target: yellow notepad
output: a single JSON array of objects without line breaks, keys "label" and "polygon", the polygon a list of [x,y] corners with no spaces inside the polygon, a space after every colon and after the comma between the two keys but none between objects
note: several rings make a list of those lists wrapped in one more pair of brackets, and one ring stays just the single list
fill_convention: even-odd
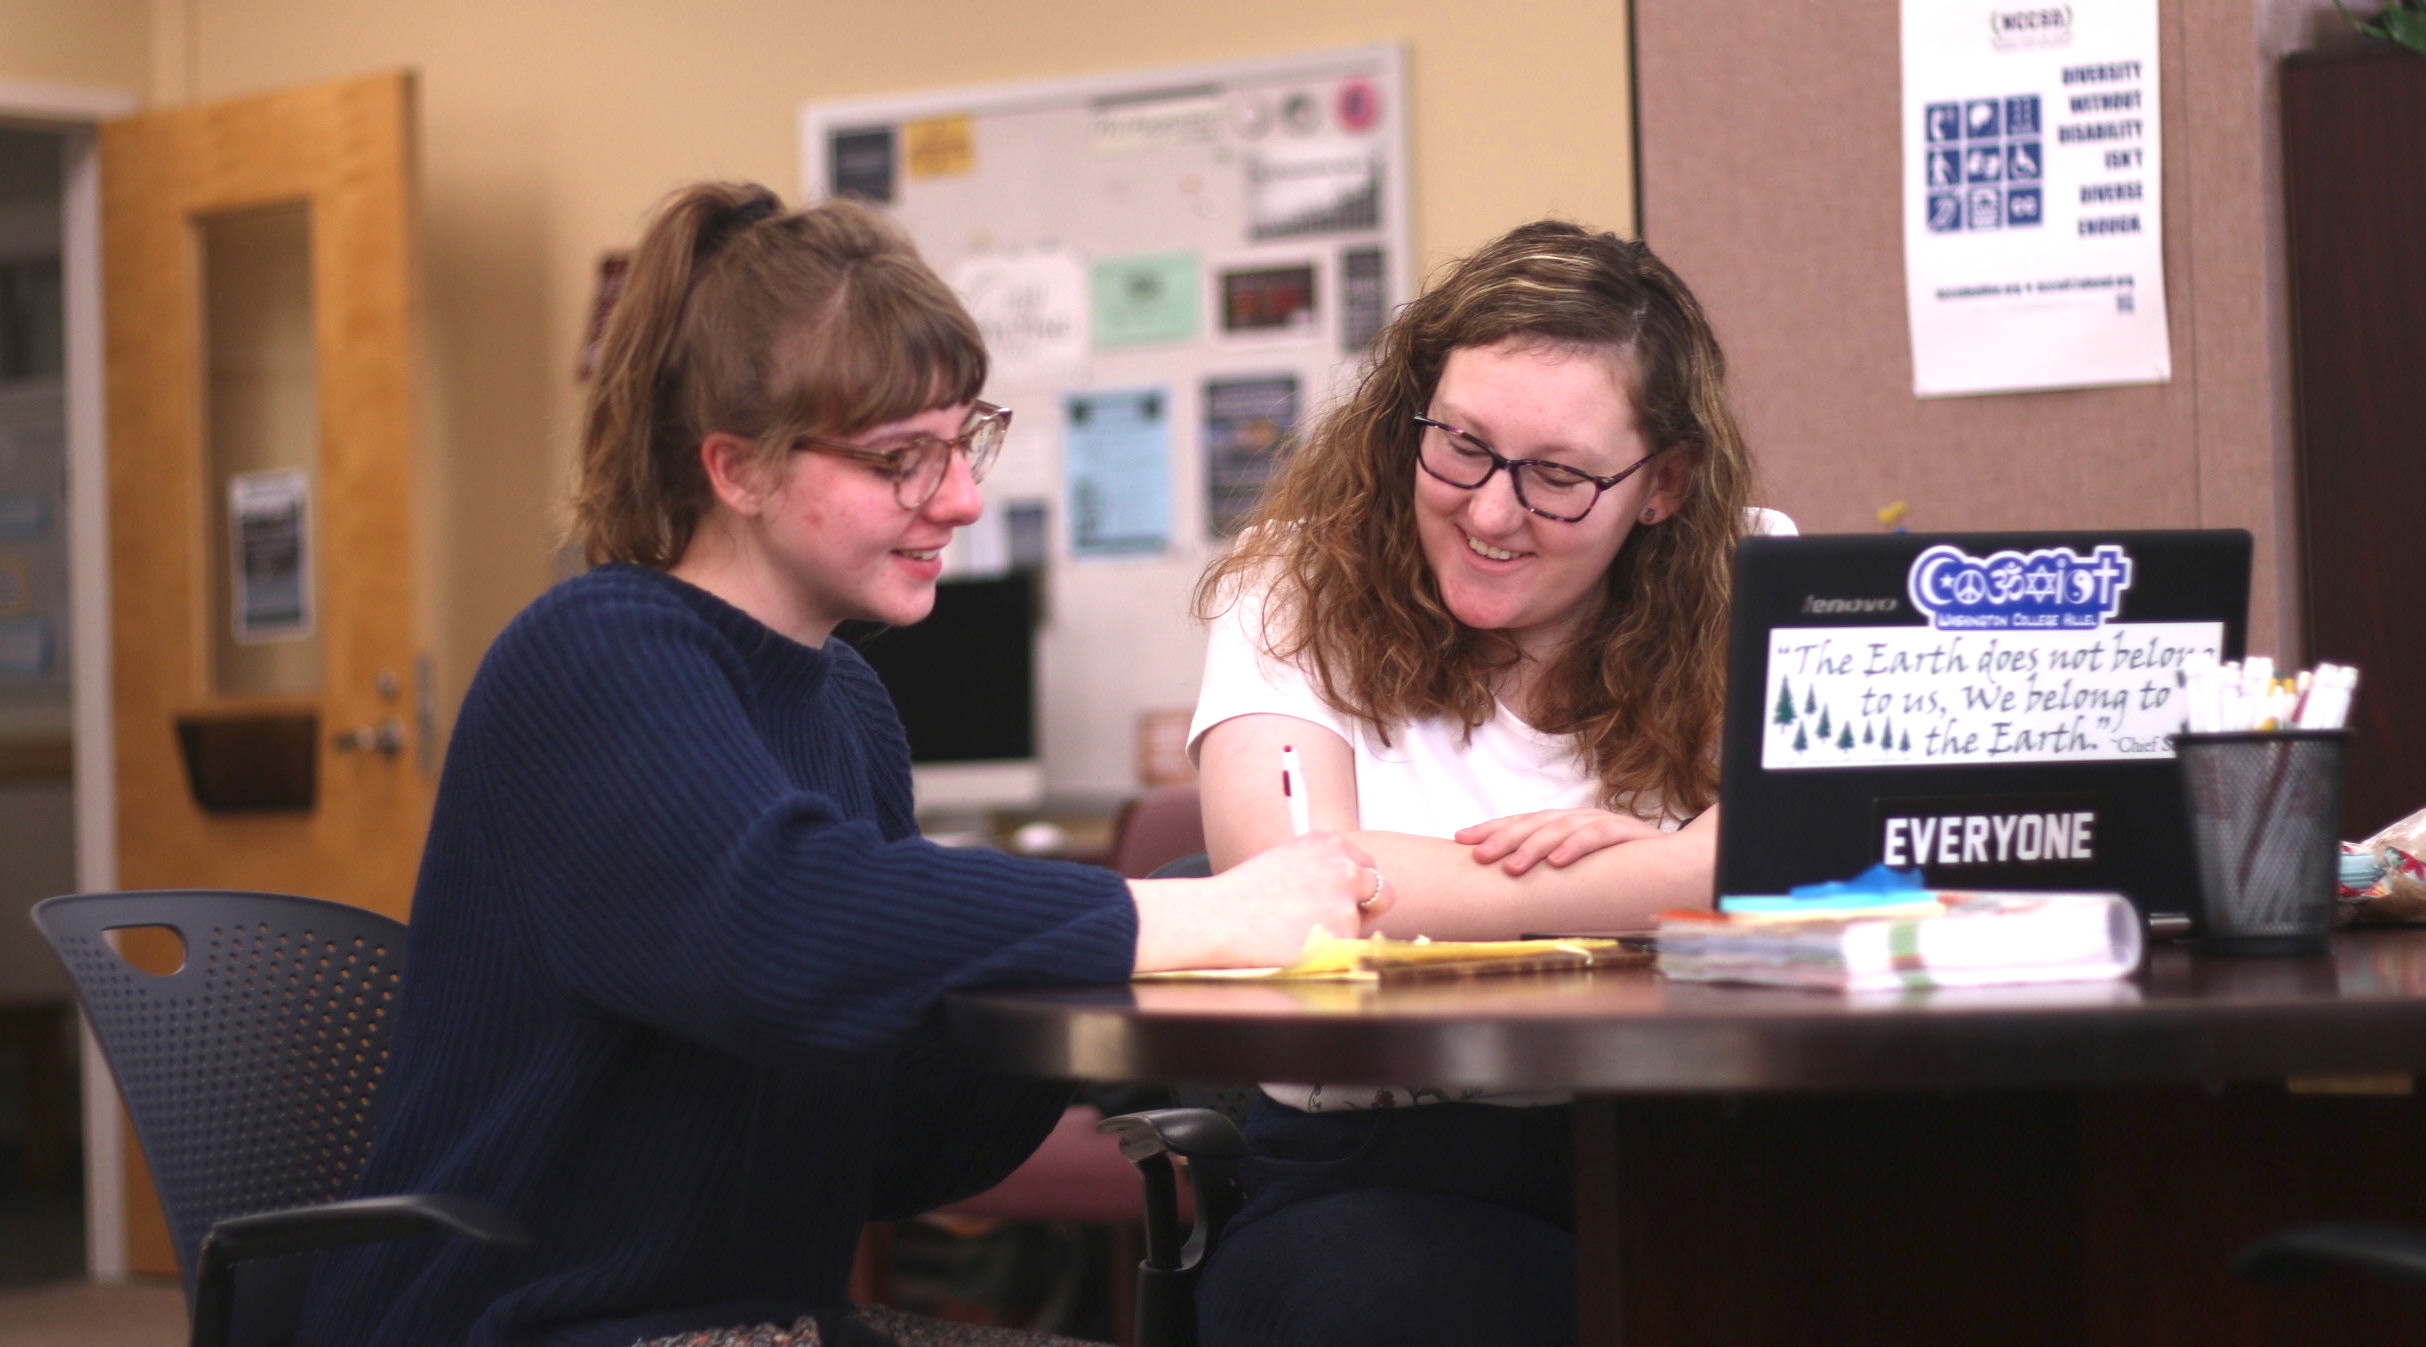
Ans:
[{"label": "yellow notepad", "polygon": [[1361,939],[1337,937],[1315,928],[1296,962],[1284,967],[1184,970],[1139,975],[1143,980],[1264,979],[1344,981],[1396,980],[1401,978],[1479,976],[1649,964],[1652,956],[1610,939],[1550,939],[1499,941],[1394,940],[1378,935]]}]

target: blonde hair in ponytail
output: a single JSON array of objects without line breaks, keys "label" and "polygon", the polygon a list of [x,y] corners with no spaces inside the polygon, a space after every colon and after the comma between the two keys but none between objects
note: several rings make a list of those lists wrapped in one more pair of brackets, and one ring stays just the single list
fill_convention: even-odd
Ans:
[{"label": "blonde hair in ponytail", "polygon": [[698,452],[708,434],[723,432],[756,442],[772,463],[801,435],[846,436],[935,407],[972,401],[983,387],[988,363],[975,323],[898,227],[872,207],[839,199],[788,213],[775,193],[756,184],[703,183],[677,191],[661,204],[642,237],[605,331],[584,420],[571,532],[590,562],[629,561],[665,569],[680,559],[712,498]]}]

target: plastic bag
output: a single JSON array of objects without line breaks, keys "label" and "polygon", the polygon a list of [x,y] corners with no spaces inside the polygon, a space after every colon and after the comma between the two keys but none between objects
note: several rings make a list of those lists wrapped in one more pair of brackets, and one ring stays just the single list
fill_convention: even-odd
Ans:
[{"label": "plastic bag", "polygon": [[2363,842],[2343,843],[2337,895],[2344,919],[2359,922],[2426,923],[2426,809],[2395,822]]}]

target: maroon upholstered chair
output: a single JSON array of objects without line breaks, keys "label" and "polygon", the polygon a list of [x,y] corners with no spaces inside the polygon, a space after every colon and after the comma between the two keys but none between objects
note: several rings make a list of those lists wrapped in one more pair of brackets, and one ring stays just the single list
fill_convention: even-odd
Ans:
[{"label": "maroon upholstered chair", "polygon": [[1165,863],[1206,850],[1198,786],[1191,784],[1155,786],[1126,804],[1117,818],[1107,865],[1131,879],[1146,877]]}]

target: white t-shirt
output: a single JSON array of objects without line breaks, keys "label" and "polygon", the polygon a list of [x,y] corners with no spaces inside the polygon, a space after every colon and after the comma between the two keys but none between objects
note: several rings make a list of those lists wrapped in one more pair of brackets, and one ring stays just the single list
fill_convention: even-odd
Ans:
[{"label": "white t-shirt", "polygon": [[[1445,838],[1472,824],[1537,810],[1594,807],[1600,787],[1573,736],[1544,735],[1503,704],[1468,736],[1462,722],[1438,717],[1394,726],[1387,744],[1370,724],[1326,705],[1299,665],[1271,658],[1263,649],[1264,598],[1272,586],[1260,581],[1239,586],[1228,608],[1211,623],[1203,680],[1187,746],[1192,761],[1206,732],[1224,720],[1247,714],[1283,714],[1332,730],[1348,743],[1354,756],[1360,828]],[[1460,1101],[1523,1105],[1565,1102],[1566,1094],[1497,1094],[1469,1088],[1265,1084],[1264,1089],[1278,1101],[1310,1112]],[[1784,514],[1755,508],[1750,521],[1752,532],[1787,536],[1797,531]],[[1682,819],[1661,818],[1664,828],[1678,827]]]},{"label": "white t-shirt", "polygon": [[[1203,684],[1188,743],[1191,759],[1208,729],[1237,715],[1285,714],[1334,731],[1349,744],[1354,758],[1360,828],[1445,838],[1474,823],[1536,810],[1593,806],[1599,789],[1572,737],[1545,735],[1524,722],[1503,703],[1468,739],[1461,721],[1435,717],[1395,727],[1387,745],[1371,725],[1327,706],[1298,666],[1265,655],[1261,641],[1264,585],[1249,586],[1211,625]],[[1479,1089],[1266,1082],[1262,1089],[1280,1103],[1309,1112],[1468,1101],[1514,1106],[1566,1102],[1570,1095],[1488,1093]]]},{"label": "white t-shirt", "polygon": [[1359,827],[1444,838],[1471,824],[1532,810],[1591,807],[1599,790],[1572,737],[1545,735],[1525,723],[1504,704],[1469,737],[1461,721],[1437,717],[1394,726],[1387,744],[1371,724],[1327,706],[1300,666],[1273,659],[1262,650],[1263,592],[1260,587],[1239,596],[1211,625],[1199,701],[1190,730],[1189,754],[1195,757],[1204,734],[1222,721],[1248,714],[1281,714],[1328,729],[1350,744],[1355,764]]}]

